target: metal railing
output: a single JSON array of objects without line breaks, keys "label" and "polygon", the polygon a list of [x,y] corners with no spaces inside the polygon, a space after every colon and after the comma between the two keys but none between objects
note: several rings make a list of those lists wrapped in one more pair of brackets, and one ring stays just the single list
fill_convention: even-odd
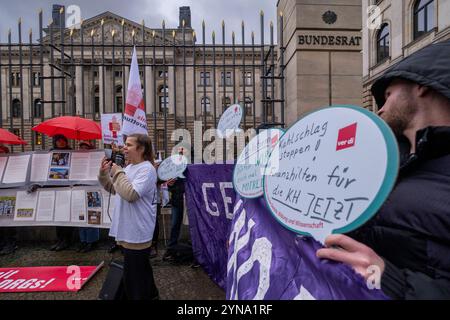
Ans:
[{"label": "metal railing", "polygon": [[[216,42],[216,34],[212,31],[210,43],[206,43],[205,23],[202,24],[202,43],[197,43],[195,31],[183,25],[176,29],[167,29],[163,20],[162,29],[149,29],[144,24],[138,25],[130,21],[118,21],[118,16],[106,14],[81,23],[80,29],[68,29],[63,26],[56,26],[51,22],[46,29],[43,25],[43,11],[39,13],[39,39],[34,43],[31,29],[28,43],[22,42],[22,21],[18,22],[18,43],[12,43],[10,30],[8,34],[8,42],[0,45],[0,125],[15,133],[19,129],[21,138],[28,140],[30,150],[48,148],[45,137],[38,137],[30,128],[47,119],[62,115],[77,115],[98,121],[100,113],[122,112],[126,101],[127,71],[131,61],[132,48],[136,47],[145,103],[148,111],[147,118],[150,134],[156,143],[159,130],[164,130],[164,142],[156,147],[168,154],[170,134],[176,127],[192,130],[194,121],[202,121],[203,128],[216,127],[221,114],[227,105],[239,103],[250,110],[244,111],[243,128],[285,127],[284,75],[283,18],[280,15],[279,45],[274,44],[274,26],[270,23],[269,44],[265,43],[264,24],[264,13],[260,14],[261,37],[259,45],[255,43],[255,33],[251,33],[251,42],[247,45],[244,21],[241,27],[242,42],[237,45],[233,31],[231,44],[226,43],[226,24],[222,22],[221,43]],[[24,74],[29,80],[24,84]],[[226,82],[231,78],[231,86]],[[109,30],[104,30],[108,23]]]}]

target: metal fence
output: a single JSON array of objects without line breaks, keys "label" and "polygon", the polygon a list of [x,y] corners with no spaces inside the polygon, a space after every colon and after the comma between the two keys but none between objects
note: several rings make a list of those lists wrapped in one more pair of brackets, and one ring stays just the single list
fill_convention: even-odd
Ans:
[{"label": "metal fence", "polygon": [[126,101],[127,71],[131,61],[132,48],[136,46],[145,102],[148,112],[147,117],[149,132],[158,148],[168,155],[170,132],[178,127],[193,130],[193,121],[202,121],[202,130],[216,126],[222,112],[229,104],[240,103],[244,108],[243,128],[284,127],[285,110],[284,99],[284,75],[283,16],[279,17],[279,45],[274,43],[274,26],[270,22],[270,33],[267,39],[264,33],[264,13],[260,13],[261,39],[256,45],[254,33],[246,37],[246,29],[243,21],[241,28],[242,43],[236,43],[234,31],[230,43],[226,43],[226,26],[223,22],[220,38],[213,31],[210,43],[206,43],[205,22],[202,26],[202,43],[197,43],[197,34],[183,22],[177,29],[167,29],[163,21],[161,29],[152,29],[124,20],[113,14],[95,17],[81,23],[79,29],[67,29],[60,22],[52,21],[44,28],[42,11],[38,15],[39,23],[38,41],[33,41],[33,34],[30,29],[28,42],[23,40],[22,23],[18,22],[18,42],[12,43],[10,30],[8,34],[8,42],[0,45],[0,124],[28,141],[31,150],[48,148],[49,141],[30,130],[35,125],[50,118],[63,115],[77,115],[99,121],[100,113],[122,112]]}]

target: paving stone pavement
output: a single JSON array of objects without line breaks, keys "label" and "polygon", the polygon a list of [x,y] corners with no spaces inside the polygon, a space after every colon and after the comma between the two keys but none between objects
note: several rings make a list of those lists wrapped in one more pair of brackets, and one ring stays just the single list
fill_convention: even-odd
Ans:
[{"label": "paving stone pavement", "polygon": [[[0,293],[0,300],[97,300],[100,291],[109,269],[110,260],[121,260],[122,256],[120,252],[108,253],[108,243],[100,243],[96,249],[88,253],[78,253],[75,248],[60,252],[49,251],[50,243],[19,243],[19,249],[11,255],[0,257],[0,267],[33,267],[44,266],[97,265],[104,261],[104,267],[78,292],[7,293]],[[225,292],[213,282],[201,268],[192,268],[188,265],[174,265],[161,259],[165,249],[160,249],[156,258],[151,259],[155,280],[162,300],[225,300]]]}]

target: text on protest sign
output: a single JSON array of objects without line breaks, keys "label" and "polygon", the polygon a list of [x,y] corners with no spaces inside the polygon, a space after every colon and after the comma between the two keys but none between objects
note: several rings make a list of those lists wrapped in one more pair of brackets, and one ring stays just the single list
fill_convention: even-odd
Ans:
[{"label": "text on protest sign", "polygon": [[188,161],[184,155],[173,155],[162,162],[158,168],[158,176],[160,180],[166,181],[171,179],[180,178],[184,178],[183,173],[186,169]]},{"label": "text on protest sign", "polygon": [[[245,198],[256,198],[263,195],[263,180],[262,178],[270,155],[284,132],[279,129],[268,129],[270,130],[265,130],[252,139],[240,155],[236,164],[233,175],[233,185],[237,193],[238,193]],[[279,165],[273,162],[272,165]]]},{"label": "text on protest sign", "polygon": [[[267,205],[277,220],[286,227],[301,234],[310,235],[323,242],[325,237],[333,233],[342,233],[351,231],[364,223],[373,216],[385,200],[394,185],[398,168],[398,148],[393,134],[387,125],[374,114],[362,108],[349,106],[337,106],[313,112],[301,119],[287,130],[276,147],[267,165],[264,180],[264,191]],[[274,162],[279,166],[279,170],[275,170]]]},{"label": "text on protest sign", "polygon": [[52,292],[79,291],[95,274],[99,270],[103,267],[103,262],[97,266],[80,266],[58,267],[39,267],[17,268],[0,268],[0,293],[35,292]]}]

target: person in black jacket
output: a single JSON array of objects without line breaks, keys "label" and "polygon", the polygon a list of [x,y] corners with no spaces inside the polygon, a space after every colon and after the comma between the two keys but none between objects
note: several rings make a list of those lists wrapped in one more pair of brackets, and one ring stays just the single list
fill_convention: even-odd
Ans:
[{"label": "person in black jacket", "polygon": [[168,245],[167,250],[163,258],[164,260],[173,258],[172,257],[173,250],[178,243],[182,223],[183,219],[184,207],[184,195],[185,191],[184,182],[185,179],[178,178],[174,179],[167,180],[168,189],[171,195],[170,201],[171,207],[171,226],[170,239]]},{"label": "person in black jacket", "polygon": [[346,263],[353,267],[355,271],[379,286],[386,295],[394,299],[450,299],[450,40],[439,44],[428,46],[405,59],[388,71],[373,84],[372,92],[380,108],[378,115],[386,121],[398,137],[401,153],[401,166],[396,186],[375,217],[364,226],[349,235],[332,235],[325,240],[326,248],[318,250],[317,256]]}]

